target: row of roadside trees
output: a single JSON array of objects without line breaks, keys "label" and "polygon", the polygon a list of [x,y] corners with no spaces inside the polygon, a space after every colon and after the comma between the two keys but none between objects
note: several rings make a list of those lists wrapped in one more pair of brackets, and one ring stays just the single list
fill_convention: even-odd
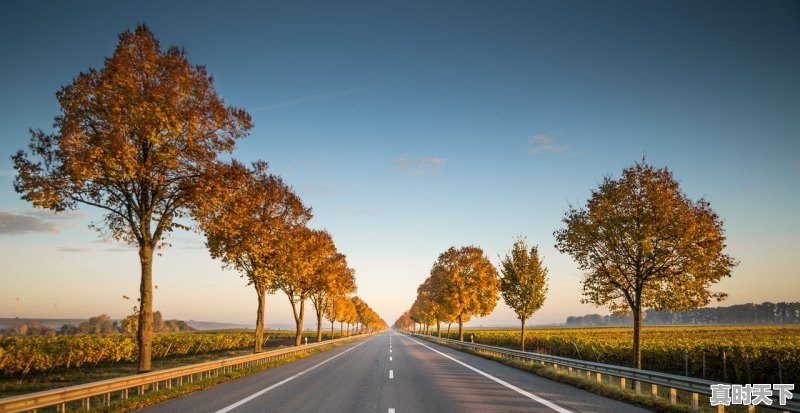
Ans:
[{"label": "row of roadside trees", "polygon": [[[722,220],[704,198],[693,200],[681,191],[678,183],[667,168],[656,168],[643,160],[623,170],[620,178],[605,177],[599,188],[593,190],[584,208],[570,206],[562,220],[564,227],[555,231],[556,249],[572,257],[584,273],[581,302],[604,306],[617,315],[628,314],[633,320],[632,365],[641,369],[641,332],[645,309],[687,311],[708,305],[713,300],[722,301],[726,293],[712,291],[710,287],[729,275],[738,262],[727,254]],[[502,279],[478,247],[452,248],[439,256],[428,279],[419,287],[416,302],[395,323],[395,328],[410,329],[417,323],[425,327],[441,322],[459,322],[459,339],[464,340],[461,324],[471,317],[488,315],[493,309],[500,293],[522,322],[522,346],[524,346],[524,321],[542,306],[546,293],[546,270],[535,247],[528,250],[523,240],[519,240],[500,263]]]},{"label": "row of roadside trees", "polygon": [[122,32],[113,55],[105,59],[103,67],[82,72],[56,94],[61,110],[55,121],[53,134],[33,129],[28,151],[20,150],[12,158],[16,172],[14,189],[34,206],[60,212],[88,204],[105,212],[103,221],[92,225],[105,236],[138,246],[141,271],[137,334],[140,372],[150,371],[153,333],[153,253],[167,245],[166,238],[173,230],[193,228],[206,236],[208,251],[226,267],[239,272],[255,290],[257,302],[255,351],[261,351],[266,294],[281,291],[289,298],[297,327],[296,342],[299,346],[307,302],[311,302],[317,315],[317,339],[321,339],[322,319],[358,324],[358,329],[379,328],[385,324],[364,301],[352,296],[356,289],[354,274],[328,232],[307,227],[313,213],[280,177],[268,172],[266,162],[258,161],[246,165],[235,160],[225,160],[253,125],[250,115],[243,109],[225,105],[204,66],[190,65],[184,49],[173,46],[163,51],[153,33],[143,24],[134,30]]},{"label": "row of roadside trees", "polygon": [[513,247],[501,260],[500,275],[481,248],[474,246],[458,248],[452,247],[439,255],[430,272],[430,276],[418,287],[416,299],[410,308],[395,322],[394,327],[400,329],[414,328],[417,323],[421,331],[428,333],[431,325],[436,326],[436,334],[441,337],[441,323],[447,324],[447,334],[449,338],[452,323],[457,323],[459,340],[463,340],[463,324],[475,316],[486,316],[494,310],[500,294],[509,307],[513,309],[521,323],[521,347],[524,351],[525,323],[544,303],[548,289],[546,268],[536,246],[529,248],[524,239],[519,238]]}]

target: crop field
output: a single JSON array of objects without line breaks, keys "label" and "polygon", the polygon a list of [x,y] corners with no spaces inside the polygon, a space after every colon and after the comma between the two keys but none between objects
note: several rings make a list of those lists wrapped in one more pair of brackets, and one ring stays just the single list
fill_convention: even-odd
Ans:
[{"label": "crop field", "polygon": [[[43,373],[86,366],[93,366],[117,363],[131,363],[137,360],[137,346],[135,336],[123,334],[103,335],[14,336],[0,336],[0,373],[4,376],[23,377],[30,374]],[[154,359],[201,354],[251,348],[254,344],[254,331],[235,331],[196,332],[156,334],[153,341],[153,355]],[[266,331],[264,336],[267,341],[276,339],[285,340],[294,337],[294,331]],[[316,339],[315,333],[305,332],[310,342]],[[329,331],[324,338],[329,337]]]},{"label": "crop field", "polygon": [[[642,361],[644,369],[682,375],[687,374],[694,377],[736,383],[793,383],[800,388],[800,326],[714,326],[644,327],[642,334]],[[526,350],[542,353],[610,364],[631,366],[632,327],[597,327],[593,328],[546,328],[526,330]],[[469,329],[465,333],[465,340],[469,341],[472,334],[476,343],[519,349],[520,330]],[[450,338],[457,338],[457,333],[451,331]]]}]

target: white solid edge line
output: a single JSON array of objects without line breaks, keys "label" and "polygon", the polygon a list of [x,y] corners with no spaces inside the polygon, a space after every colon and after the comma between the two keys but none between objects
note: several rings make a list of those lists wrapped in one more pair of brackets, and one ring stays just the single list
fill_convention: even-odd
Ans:
[{"label": "white solid edge line", "polygon": [[562,407],[511,384],[480,370],[465,363],[413,339],[409,337],[403,336],[403,337],[416,343],[459,364],[500,384],[548,407],[560,413],[574,413],[571,411]]},{"label": "white solid edge line", "polygon": [[277,387],[278,387],[322,365],[374,339],[374,338],[363,342],[325,360],[292,376],[272,385],[228,406],[216,411],[215,413],[225,413],[250,401]]}]

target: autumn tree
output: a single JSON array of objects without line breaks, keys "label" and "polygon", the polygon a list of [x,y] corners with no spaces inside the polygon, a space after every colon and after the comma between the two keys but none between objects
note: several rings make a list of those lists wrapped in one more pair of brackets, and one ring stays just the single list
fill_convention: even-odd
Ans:
[{"label": "autumn tree", "polygon": [[330,234],[321,230],[313,230],[302,225],[289,232],[284,239],[286,247],[284,251],[283,259],[276,263],[276,270],[272,285],[276,289],[283,291],[290,301],[296,325],[295,345],[301,345],[303,324],[306,301],[320,288],[320,284],[317,280],[320,269],[324,264],[325,260],[336,251]]},{"label": "autumn tree", "polygon": [[720,302],[727,294],[710,291],[710,286],[724,277],[729,277],[737,261],[723,252],[726,246],[722,221],[704,198],[692,200],[681,191],[678,183],[667,168],[658,169],[643,161],[625,169],[619,179],[605,177],[598,189],[593,190],[585,208],[570,207],[563,220],[566,227],[555,232],[556,248],[572,256],[584,272],[582,302],[606,306],[614,312],[631,311],[634,323],[632,360],[635,367],[641,368],[641,339],[642,315],[645,308],[685,310],[707,305],[713,298]]},{"label": "autumn tree", "polygon": [[230,164],[221,164],[208,170],[202,184],[198,187],[197,204],[193,209],[199,228],[206,236],[206,243],[212,257],[221,261],[224,267],[239,272],[255,290],[258,302],[257,309],[254,352],[258,353],[262,350],[266,296],[273,291],[276,274],[284,261],[291,246],[286,243],[291,233],[311,219],[311,210],[304,206],[298,196],[277,176],[269,173],[267,164],[262,161],[255,162],[250,169],[233,160]]},{"label": "autumn tree", "polygon": [[414,321],[411,319],[410,310],[407,310],[397,319],[393,325],[393,328],[399,330],[408,330],[414,327]]},{"label": "autumn tree", "polygon": [[499,293],[499,280],[497,272],[481,248],[474,246],[467,246],[459,249],[453,247],[440,254],[431,271],[431,276],[440,278],[447,293],[447,305],[455,316],[459,327],[459,340],[463,341],[463,323],[468,321],[473,316],[484,316],[490,314],[496,305]]},{"label": "autumn tree", "polygon": [[411,307],[410,312],[411,317],[415,322],[420,324],[420,333],[427,333],[428,327],[433,321],[433,314],[430,307],[430,303],[425,298],[418,295]]},{"label": "autumn tree", "polygon": [[505,302],[516,314],[521,323],[521,351],[525,351],[525,323],[531,316],[543,306],[548,289],[547,282],[547,269],[539,256],[537,246],[532,246],[529,251],[525,239],[518,239],[510,251],[501,260],[500,270],[502,274],[500,281],[500,292]]},{"label": "autumn tree", "polygon": [[[350,332],[350,328],[351,324],[355,323],[358,317],[355,304],[353,298],[348,298],[344,301],[343,306],[344,310],[341,318],[339,323],[345,323],[347,324],[347,335],[349,336]],[[342,325],[340,324],[340,329]]]},{"label": "autumn tree", "polygon": [[322,341],[322,320],[328,306],[339,296],[355,292],[356,288],[355,271],[348,267],[345,255],[337,252],[334,247],[328,256],[324,258],[315,272],[316,287],[309,297],[316,312],[317,324],[317,342]]},{"label": "autumn tree", "polygon": [[355,319],[354,317],[353,321],[355,324],[354,330],[358,333],[361,329],[363,325],[363,321],[365,317],[367,305],[361,298],[357,296],[353,296],[351,299],[353,306]]},{"label": "autumn tree", "polygon": [[161,246],[167,233],[182,226],[197,178],[208,165],[217,161],[218,153],[233,151],[236,139],[243,137],[252,126],[250,117],[244,110],[226,106],[214,89],[212,79],[204,67],[190,64],[183,49],[174,46],[164,51],[153,34],[144,24],[131,31],[126,31],[119,35],[119,42],[112,56],[106,59],[102,68],[88,68],[56,94],[61,110],[55,121],[52,135],[39,130],[31,130],[30,153],[20,150],[12,157],[16,174],[14,185],[16,191],[35,206],[59,212],[76,208],[78,204],[94,206],[106,212],[103,221],[92,225],[106,236],[138,246],[141,271],[140,286],[140,309],[137,337],[140,373],[150,371],[153,333],[152,310],[152,267],[154,250]]},{"label": "autumn tree", "polygon": [[345,315],[346,307],[346,303],[350,302],[346,296],[342,295],[330,295],[327,299],[325,307],[325,318],[331,322],[331,337],[334,337],[335,329],[335,322],[340,320],[340,330],[341,328],[340,337],[343,337],[343,326],[342,326]]}]

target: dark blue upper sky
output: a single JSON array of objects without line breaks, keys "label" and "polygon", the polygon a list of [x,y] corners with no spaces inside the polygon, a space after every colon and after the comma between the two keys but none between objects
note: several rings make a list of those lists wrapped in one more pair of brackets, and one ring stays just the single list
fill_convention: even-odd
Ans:
[{"label": "dark blue upper sky", "polygon": [[[206,65],[227,102],[251,112],[256,126],[234,155],[244,160],[265,159],[316,209],[315,226],[328,228],[357,269],[362,293],[390,318],[406,308],[437,254],[451,245],[479,244],[493,257],[510,247],[514,236],[522,234],[541,246],[552,265],[555,297],[542,313],[556,321],[565,313],[584,311],[577,306],[579,273],[569,259],[555,252],[551,235],[568,203],[582,204],[605,173],[614,175],[644,155],[652,164],[670,166],[690,197],[705,196],[726,221],[732,253],[742,261],[733,279],[722,285],[736,302],[789,298],[773,294],[751,295],[756,277],[770,275],[775,283],[797,276],[798,258],[785,252],[800,249],[800,223],[797,213],[800,166],[800,1],[605,1],[381,2],[31,2],[6,5],[0,18],[0,209],[19,218],[30,209],[13,191],[9,154],[27,144],[29,127],[48,129],[59,110],[53,94],[88,65],[99,66],[114,50],[119,32],[146,22],[164,45],[185,46],[191,62]],[[77,225],[62,227],[59,233],[0,234],[0,246],[23,245],[48,251],[96,238],[79,218]],[[381,279],[402,279],[392,296],[380,292]],[[0,296],[0,317],[5,308],[7,297]],[[575,306],[567,310],[556,308],[558,303]],[[208,274],[217,266],[207,261]]]}]

